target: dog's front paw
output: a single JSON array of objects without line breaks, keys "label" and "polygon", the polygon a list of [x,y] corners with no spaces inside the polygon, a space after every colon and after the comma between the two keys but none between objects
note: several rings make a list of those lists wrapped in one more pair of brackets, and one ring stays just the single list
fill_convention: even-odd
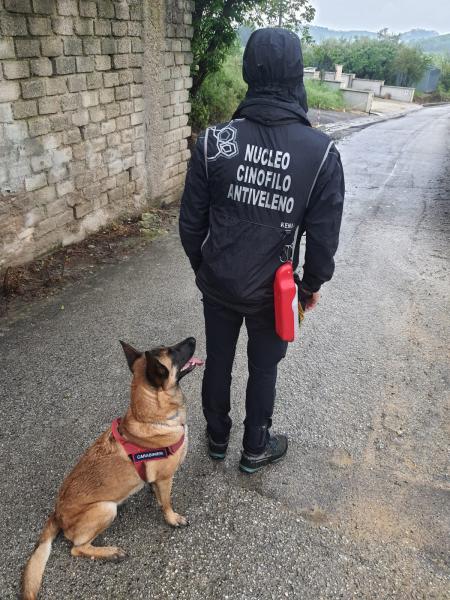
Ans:
[{"label": "dog's front paw", "polygon": [[180,527],[189,525],[189,523],[188,518],[173,511],[169,511],[164,514],[164,515],[166,522],[170,525],[174,527]]}]

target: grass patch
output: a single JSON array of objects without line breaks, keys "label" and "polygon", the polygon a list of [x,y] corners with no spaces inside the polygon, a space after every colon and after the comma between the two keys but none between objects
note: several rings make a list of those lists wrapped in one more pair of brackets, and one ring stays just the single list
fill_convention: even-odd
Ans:
[{"label": "grass patch", "polygon": [[331,110],[343,110],[344,104],[342,93],[338,90],[333,90],[325,84],[319,81],[308,79],[305,82],[309,107],[313,108]]}]

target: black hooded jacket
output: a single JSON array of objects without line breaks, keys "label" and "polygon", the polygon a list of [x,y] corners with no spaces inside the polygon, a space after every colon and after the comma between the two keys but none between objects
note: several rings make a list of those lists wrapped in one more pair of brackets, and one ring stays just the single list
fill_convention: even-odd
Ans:
[{"label": "black hooded jacket", "polygon": [[312,128],[307,117],[306,92],[303,83],[303,64],[299,37],[287,30],[268,28],[253,32],[244,51],[243,76],[248,85],[247,95],[229,122],[210,127],[199,137],[189,165],[181,207],[179,227],[182,244],[196,274],[196,283],[204,295],[248,315],[273,303],[273,284],[275,272],[292,247],[294,267],[298,266],[300,236],[306,232],[306,248],[302,282],[309,291],[317,291],[323,283],[331,279],[334,269],[334,255],[337,250],[344,197],[344,178],[339,154],[328,136]]}]

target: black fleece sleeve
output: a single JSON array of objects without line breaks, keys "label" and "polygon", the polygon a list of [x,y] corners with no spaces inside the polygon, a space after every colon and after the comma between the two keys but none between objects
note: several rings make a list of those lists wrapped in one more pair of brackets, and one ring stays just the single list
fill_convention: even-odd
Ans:
[{"label": "black fleece sleeve", "polygon": [[304,219],[303,228],[306,233],[306,244],[304,270],[302,282],[310,291],[318,291],[322,284],[331,279],[334,271],[334,256],[338,246],[345,191],[344,175],[339,153],[333,144],[317,178]]},{"label": "black fleece sleeve", "polygon": [[204,135],[198,137],[189,165],[181,204],[179,223],[179,231],[182,244],[194,271],[197,272],[201,262],[201,247],[209,229],[209,211],[210,201],[207,176],[204,158]]}]

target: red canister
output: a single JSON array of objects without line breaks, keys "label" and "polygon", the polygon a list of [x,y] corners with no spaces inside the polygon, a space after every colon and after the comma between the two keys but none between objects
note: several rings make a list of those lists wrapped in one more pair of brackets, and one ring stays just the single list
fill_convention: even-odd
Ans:
[{"label": "red canister", "polygon": [[274,286],[275,327],[278,335],[283,341],[293,342],[298,332],[298,295],[297,286],[294,281],[293,272],[293,266],[291,261],[287,261],[278,268],[275,275]]}]

